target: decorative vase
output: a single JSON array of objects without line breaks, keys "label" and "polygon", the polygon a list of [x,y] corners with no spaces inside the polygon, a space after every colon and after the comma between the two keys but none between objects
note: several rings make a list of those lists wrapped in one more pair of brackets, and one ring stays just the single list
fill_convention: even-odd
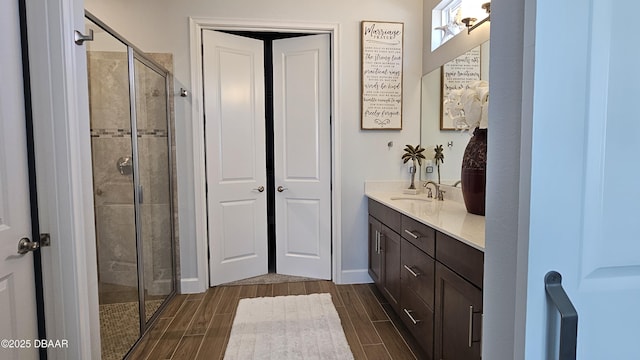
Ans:
[{"label": "decorative vase", "polygon": [[485,216],[486,165],[487,137],[487,129],[476,128],[466,148],[463,156],[461,176],[462,193],[467,211],[470,213]]}]

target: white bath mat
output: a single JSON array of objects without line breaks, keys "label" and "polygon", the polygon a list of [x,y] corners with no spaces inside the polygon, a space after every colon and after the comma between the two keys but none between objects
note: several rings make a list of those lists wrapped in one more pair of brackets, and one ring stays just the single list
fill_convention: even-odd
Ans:
[{"label": "white bath mat", "polygon": [[234,319],[224,359],[234,360],[239,359],[271,359],[275,360],[294,359],[354,359],[341,326],[339,317],[329,294],[318,294],[241,299]]}]

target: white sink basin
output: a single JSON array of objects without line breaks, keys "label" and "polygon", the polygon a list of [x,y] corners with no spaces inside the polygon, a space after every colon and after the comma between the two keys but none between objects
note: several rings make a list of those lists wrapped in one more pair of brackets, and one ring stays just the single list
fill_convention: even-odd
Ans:
[{"label": "white sink basin", "polygon": [[437,203],[434,199],[426,197],[426,195],[401,195],[401,196],[390,197],[391,202],[397,204],[398,207],[410,212],[412,214],[418,216],[425,216],[433,214],[437,207]]}]

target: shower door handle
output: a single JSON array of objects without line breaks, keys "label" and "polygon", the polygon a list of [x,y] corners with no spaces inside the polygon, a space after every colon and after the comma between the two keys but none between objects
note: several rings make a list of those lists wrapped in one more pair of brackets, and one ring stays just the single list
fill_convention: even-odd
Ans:
[{"label": "shower door handle", "polygon": [[143,202],[144,197],[143,196],[143,187],[144,186],[140,185],[138,187],[138,199],[140,204],[144,203]]}]

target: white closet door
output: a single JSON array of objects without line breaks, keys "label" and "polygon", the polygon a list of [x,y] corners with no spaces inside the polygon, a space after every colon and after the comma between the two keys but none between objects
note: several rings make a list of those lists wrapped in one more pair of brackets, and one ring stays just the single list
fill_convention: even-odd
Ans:
[{"label": "white closet door", "polygon": [[330,134],[330,39],[328,34],[321,34],[273,41],[275,169],[276,203],[276,271],[281,274],[304,276],[323,279],[331,279],[331,155]]},{"label": "white closet door", "polygon": [[[549,270],[555,270],[562,274],[562,284],[578,313],[577,338],[577,359],[640,359],[638,347],[640,315],[640,242],[637,229],[640,210],[640,192],[637,185],[640,169],[638,162],[640,125],[635,107],[640,89],[640,73],[635,70],[640,53],[634,23],[620,20],[622,12],[629,14],[640,12],[640,3],[634,0],[591,1],[570,0],[559,2],[538,1],[535,7],[535,55],[530,81],[533,121],[532,138],[527,141],[531,149],[531,200],[524,216],[529,215],[529,238],[518,245],[528,246],[528,255],[522,267],[527,283],[518,289],[526,291],[526,321],[521,329],[525,335],[525,359],[558,358],[560,331],[558,325],[559,313],[546,296],[543,280]],[[569,15],[582,21],[572,28],[572,36],[552,28],[557,21]]]},{"label": "white closet door", "polygon": [[[29,253],[22,255],[17,254],[18,243],[21,238],[31,238],[31,227],[27,162],[26,131],[24,107],[20,34],[19,27],[18,2],[3,0],[0,4],[2,19],[0,23],[0,45],[3,50],[0,60],[0,77],[3,81],[3,85],[0,89],[0,258],[0,324],[0,337],[3,342],[0,351],[0,359],[38,359],[38,351],[33,341],[38,338],[37,327],[33,255]],[[4,339],[16,341],[6,344]]]},{"label": "white closet door", "polygon": [[264,187],[266,183],[263,41],[251,39],[210,30],[203,30],[203,61],[205,112],[206,162],[208,195],[208,215],[210,263],[210,284],[215,285],[268,273],[266,194]]}]

